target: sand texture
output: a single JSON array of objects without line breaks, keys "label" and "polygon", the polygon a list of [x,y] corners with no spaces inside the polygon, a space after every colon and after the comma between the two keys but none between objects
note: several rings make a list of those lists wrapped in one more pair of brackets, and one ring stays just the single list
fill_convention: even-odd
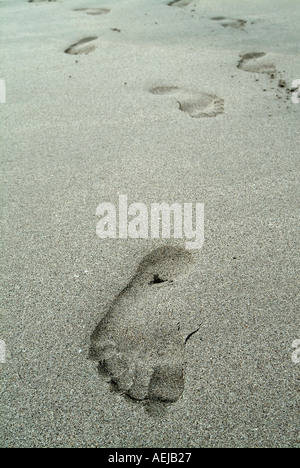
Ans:
[{"label": "sand texture", "polygon": [[[300,3],[293,0],[177,0],[1,0],[0,79],[6,83],[6,103],[1,102],[1,293],[2,297],[0,339],[6,343],[6,362],[1,364],[1,447],[48,447],[168,447],[300,447],[300,365],[292,358],[295,340],[300,340],[299,299],[299,140],[300,104],[292,101],[292,83],[300,77]],[[182,239],[100,239],[96,234],[98,204],[106,201],[116,205],[120,195],[127,195],[130,203],[205,203],[205,241],[201,250],[187,250]]]}]

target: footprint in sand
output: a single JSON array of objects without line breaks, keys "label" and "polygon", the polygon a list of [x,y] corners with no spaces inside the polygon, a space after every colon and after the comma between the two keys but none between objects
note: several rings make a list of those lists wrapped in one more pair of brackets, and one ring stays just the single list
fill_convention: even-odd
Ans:
[{"label": "footprint in sand", "polygon": [[265,52],[253,52],[242,55],[237,67],[245,71],[255,73],[263,73],[268,74],[274,76],[276,72],[276,68],[274,64],[267,58]]},{"label": "footprint in sand", "polygon": [[90,43],[98,39],[98,37],[96,36],[92,36],[83,39],[67,48],[64,52],[67,54],[75,55],[84,54],[88,54],[95,50],[95,45]]},{"label": "footprint in sand", "polygon": [[189,5],[192,1],[193,0],[172,0],[167,3],[167,5],[172,7],[173,6],[180,7],[182,8]]},{"label": "footprint in sand", "polygon": [[149,90],[150,93],[153,94],[159,95],[170,94],[178,90],[179,88],[175,86],[156,86],[158,87],[154,87]]},{"label": "footprint in sand", "polygon": [[99,372],[108,374],[115,388],[122,393],[137,401],[176,402],[184,391],[184,354],[186,342],[199,328],[189,333],[181,331],[189,320],[188,313],[174,301],[174,288],[181,288],[180,281],[188,274],[193,263],[193,256],[188,250],[172,247],[166,247],[157,249],[145,257],[131,281],[115,299],[107,314],[96,328],[91,337],[90,359],[99,361]]},{"label": "footprint in sand", "polygon": [[242,29],[244,29],[244,27],[247,23],[247,21],[240,19],[236,19],[228,18],[221,16],[217,17],[210,18],[212,19],[210,20],[216,21],[220,21],[222,26],[225,28]]},{"label": "footprint in sand", "polygon": [[190,117],[195,118],[215,117],[219,114],[224,113],[224,100],[214,94],[209,94],[204,92],[192,93],[182,90],[175,86],[159,86],[150,88],[149,93],[156,95],[165,95],[176,94],[176,99],[180,110],[190,115]]},{"label": "footprint in sand", "polygon": [[198,96],[192,97],[188,99],[184,99],[180,101],[178,101],[180,110],[189,114],[192,118],[196,118],[215,117],[219,114],[224,114],[224,100],[213,94],[199,93]]},{"label": "footprint in sand", "polygon": [[106,14],[110,12],[110,9],[102,8],[79,8],[72,10],[78,12],[80,11],[84,12],[89,15],[101,15]]}]

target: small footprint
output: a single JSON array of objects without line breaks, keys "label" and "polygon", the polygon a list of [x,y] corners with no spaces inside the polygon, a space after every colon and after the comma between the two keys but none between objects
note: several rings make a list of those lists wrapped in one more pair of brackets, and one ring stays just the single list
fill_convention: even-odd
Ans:
[{"label": "small footprint", "polygon": [[135,400],[154,402],[177,402],[184,390],[184,354],[186,342],[199,328],[188,334],[181,332],[180,325],[189,320],[189,313],[178,306],[177,302],[171,301],[174,297],[173,288],[181,287],[180,281],[188,274],[193,263],[193,256],[188,250],[172,247],[165,247],[155,250],[144,258],[132,280],[115,299],[107,314],[92,333],[89,357],[93,360],[99,361],[99,371],[109,375],[113,384],[117,390]]},{"label": "small footprint", "polygon": [[215,95],[202,92],[192,93],[184,90],[180,90],[177,86],[159,86],[150,88],[149,93],[156,95],[168,95],[173,94],[177,101],[180,110],[187,113],[193,118],[215,117],[219,114],[224,113],[224,100]]},{"label": "small footprint", "polygon": [[174,86],[158,86],[150,89],[149,92],[152,94],[159,95],[170,94],[178,90],[178,87]]},{"label": "small footprint", "polygon": [[67,54],[75,55],[84,54],[88,54],[95,50],[95,45],[90,43],[98,39],[98,37],[96,36],[92,36],[83,39],[67,48],[64,52]]},{"label": "small footprint", "polygon": [[218,21],[220,21],[222,26],[226,28],[241,29],[243,29],[247,22],[246,20],[238,19],[234,19],[228,18],[221,16],[217,16],[219,17],[212,17],[211,20]]},{"label": "small footprint", "polygon": [[78,8],[73,10],[74,11],[83,11],[87,13],[85,14],[92,15],[101,15],[106,14],[110,12],[110,9],[100,8]]},{"label": "small footprint", "polygon": [[174,6],[182,8],[189,5],[192,1],[193,0],[173,0],[166,4],[169,6]]},{"label": "small footprint", "polygon": [[267,58],[265,52],[253,52],[242,55],[237,67],[245,71],[255,73],[265,73],[273,76],[276,72],[276,68],[274,64]]},{"label": "small footprint", "polygon": [[193,118],[215,117],[219,114],[224,114],[224,100],[213,94],[199,93],[198,96],[193,97],[189,99],[185,99],[178,101],[180,110],[189,114]]}]

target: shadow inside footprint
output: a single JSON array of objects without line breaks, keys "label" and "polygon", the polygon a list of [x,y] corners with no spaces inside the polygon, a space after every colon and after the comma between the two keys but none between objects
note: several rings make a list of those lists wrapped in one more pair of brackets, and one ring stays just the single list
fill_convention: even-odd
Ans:
[{"label": "shadow inside footprint", "polygon": [[272,75],[276,73],[276,68],[274,64],[268,60],[264,52],[253,52],[242,55],[237,67],[245,71],[255,73],[264,73]]},{"label": "shadow inside footprint", "polygon": [[139,266],[137,272],[129,283],[115,299],[108,312],[96,328],[92,335],[89,358],[99,362],[99,370],[109,375],[116,389],[134,400],[142,401],[171,402],[176,402],[182,394],[184,389],[184,353],[187,337],[181,334],[179,323],[189,319],[174,300],[173,289],[176,285],[176,281],[189,273],[193,259],[192,254],[188,250],[172,247],[158,249],[146,256]]},{"label": "shadow inside footprint", "polygon": [[67,48],[64,52],[67,54],[75,55],[84,54],[88,54],[96,49],[95,45],[90,43],[98,39],[98,37],[96,36],[92,36],[83,39],[74,44]]}]

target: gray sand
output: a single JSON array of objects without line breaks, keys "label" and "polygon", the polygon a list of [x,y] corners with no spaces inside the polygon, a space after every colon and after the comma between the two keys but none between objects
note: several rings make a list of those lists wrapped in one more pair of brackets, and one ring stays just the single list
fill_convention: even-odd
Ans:
[{"label": "gray sand", "polygon": [[[0,104],[2,147],[2,310],[0,338],[6,342],[6,363],[1,365],[1,409],[3,425],[1,447],[300,447],[300,365],[292,361],[292,342],[300,338],[299,315],[299,104],[293,104],[288,90],[300,74],[299,45],[300,5],[293,0],[240,1],[204,0],[167,5],[163,0],[58,0],[54,2],[28,2],[24,0],[3,0],[0,5],[2,28],[0,62],[7,89],[7,104]],[[205,245],[196,253],[189,273],[173,284],[165,305],[174,311],[186,333],[201,327],[184,345],[184,386],[171,404],[136,402],[111,388],[109,374],[99,375],[97,362],[89,358],[92,334],[120,292],[130,283],[142,259],[161,246],[182,246],[180,242],[155,240],[100,240],[96,235],[96,208],[102,201],[117,203],[119,194],[126,194],[131,202],[205,203]],[[142,296],[137,288],[137,308],[150,311],[154,301],[152,293]]]}]

